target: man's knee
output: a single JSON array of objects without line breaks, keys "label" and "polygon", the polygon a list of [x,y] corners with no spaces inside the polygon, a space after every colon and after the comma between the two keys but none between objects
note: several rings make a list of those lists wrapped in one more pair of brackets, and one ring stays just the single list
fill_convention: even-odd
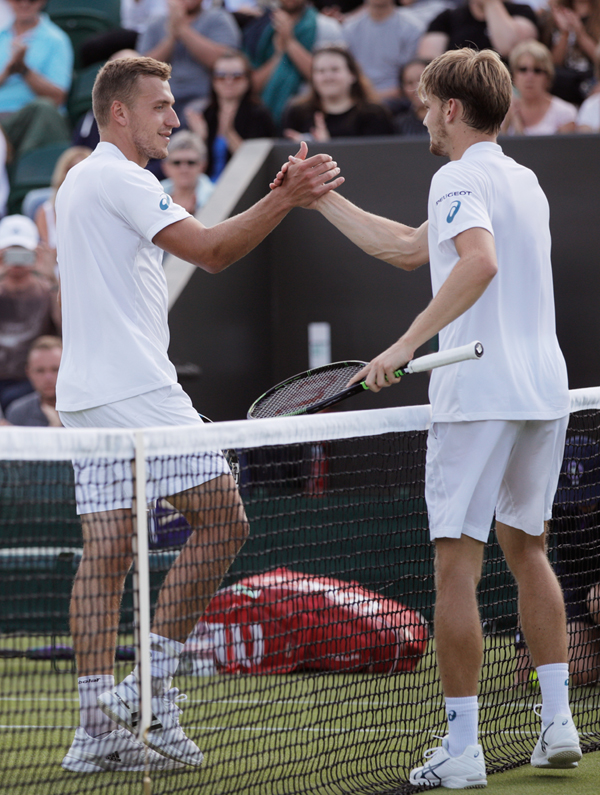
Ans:
[{"label": "man's knee", "polygon": [[496,522],[496,534],[508,566],[518,581],[522,574],[529,575],[534,571],[536,566],[549,567],[546,548],[546,532],[538,536],[530,535],[519,529]]},{"label": "man's knee", "polygon": [[480,580],[482,568],[484,544],[468,536],[462,535],[460,539],[446,538],[439,538],[435,540],[435,567],[436,589],[438,593],[446,587],[471,587],[475,590]]}]

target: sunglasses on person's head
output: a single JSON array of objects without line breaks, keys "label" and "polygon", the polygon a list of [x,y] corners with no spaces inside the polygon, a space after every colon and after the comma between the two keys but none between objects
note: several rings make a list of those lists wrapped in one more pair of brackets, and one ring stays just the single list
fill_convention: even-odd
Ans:
[{"label": "sunglasses on person's head", "polygon": [[246,73],[238,71],[234,72],[224,72],[218,71],[213,74],[213,78],[217,80],[223,80],[227,79],[238,80],[246,77]]},{"label": "sunglasses on person's head", "polygon": [[518,66],[517,68],[517,72],[522,73],[526,73],[531,72],[537,75],[542,74],[547,74],[546,70],[540,67]]},{"label": "sunglasses on person's head", "polygon": [[190,167],[199,165],[199,160],[179,159],[174,159],[168,161],[171,165],[176,166],[180,166],[184,164]]}]

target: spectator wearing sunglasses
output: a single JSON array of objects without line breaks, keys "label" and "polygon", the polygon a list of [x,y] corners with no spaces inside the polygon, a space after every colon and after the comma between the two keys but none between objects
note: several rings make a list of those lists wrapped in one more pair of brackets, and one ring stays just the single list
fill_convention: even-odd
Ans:
[{"label": "spectator wearing sunglasses", "polygon": [[276,137],[276,127],[269,111],[255,96],[252,84],[250,63],[241,52],[231,52],[216,59],[212,73],[211,99],[203,113],[187,108],[186,119],[189,128],[200,134],[205,139],[208,150],[208,161],[207,172],[213,182],[217,180],[228,161],[246,139]]},{"label": "spectator wearing sunglasses", "polygon": [[168,148],[167,160],[163,161],[163,171],[167,177],[161,184],[167,194],[171,195],[175,203],[185,208],[193,216],[206,203],[215,186],[205,172],[207,161],[207,151],[205,143],[200,136],[188,130],[183,130],[172,135]]},{"label": "spectator wearing sunglasses", "polygon": [[509,59],[515,93],[511,106],[502,127],[502,132],[511,135],[517,134],[530,135],[550,135],[558,133],[568,133],[576,131],[577,110],[575,106],[550,93],[554,75],[554,67],[550,51],[542,43],[532,40],[519,43],[511,52]]}]

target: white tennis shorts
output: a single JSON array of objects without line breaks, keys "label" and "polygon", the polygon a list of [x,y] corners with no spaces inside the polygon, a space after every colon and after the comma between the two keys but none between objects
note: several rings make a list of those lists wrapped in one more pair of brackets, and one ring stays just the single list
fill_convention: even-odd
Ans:
[{"label": "white tennis shorts", "polygon": [[562,461],[568,420],[567,416],[556,420],[536,421],[532,420],[514,421],[497,420],[431,424],[428,437],[426,465],[426,497],[431,538],[460,538],[462,533],[483,542],[487,541],[494,513],[498,521],[533,535],[540,535],[544,529],[544,521],[550,519]]},{"label": "white tennis shorts", "polygon": [[[127,399],[79,411],[59,413],[63,426],[71,428],[135,428],[174,425],[194,425],[202,422],[189,397],[177,383]],[[131,508],[133,493],[131,462],[102,460],[81,459],[74,462],[77,513],[83,514]],[[220,451],[192,456],[167,456],[148,459],[146,494],[148,504],[153,503],[157,498],[171,496],[230,472],[227,462]]]}]

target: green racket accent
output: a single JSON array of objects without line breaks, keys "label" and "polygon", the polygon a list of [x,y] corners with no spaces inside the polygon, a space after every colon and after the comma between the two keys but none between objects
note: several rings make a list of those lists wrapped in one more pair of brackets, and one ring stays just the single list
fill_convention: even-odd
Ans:
[{"label": "green racket accent", "polygon": [[[365,362],[353,360],[325,365],[296,375],[271,388],[253,403],[248,412],[248,418],[268,418],[316,413],[332,406],[353,395],[363,392],[368,387],[365,380],[348,387],[348,382],[366,366]],[[473,342],[467,345],[417,358],[395,372],[396,378],[407,374],[426,371],[441,366],[470,359],[479,359],[483,354],[483,345],[479,342]]]}]

